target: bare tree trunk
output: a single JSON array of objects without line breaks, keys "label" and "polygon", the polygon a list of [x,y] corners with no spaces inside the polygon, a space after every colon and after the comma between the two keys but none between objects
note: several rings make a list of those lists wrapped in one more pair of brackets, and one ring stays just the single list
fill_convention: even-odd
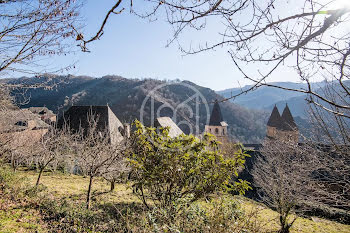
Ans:
[{"label": "bare tree trunk", "polygon": [[87,195],[86,208],[89,209],[90,209],[91,192],[93,178],[94,177],[90,175],[90,177],[88,189]]},{"label": "bare tree trunk", "polygon": [[291,226],[292,226],[295,221],[297,217],[295,217],[293,221],[290,223],[288,223],[288,217],[290,214],[290,210],[287,211],[287,212],[280,214],[280,218],[281,230],[280,228],[279,233],[289,233],[290,231]]},{"label": "bare tree trunk", "polygon": [[39,185],[40,181],[44,168],[43,166],[41,169],[40,167],[39,173],[37,178],[36,187]]},{"label": "bare tree trunk", "polygon": [[148,209],[150,209],[145,199],[145,196],[143,191],[143,187],[141,185],[141,188],[142,200],[144,204],[147,208]]},{"label": "bare tree trunk", "polygon": [[16,172],[16,166],[15,162],[16,164],[13,153],[11,156],[11,165],[13,169],[14,172]]},{"label": "bare tree trunk", "polygon": [[286,222],[287,220],[285,216],[280,215],[280,219],[281,229],[280,228],[279,233],[289,233],[289,228],[287,223]]},{"label": "bare tree trunk", "polygon": [[279,231],[279,233],[290,233],[290,230],[289,230],[291,226],[288,224],[287,225],[282,227]]},{"label": "bare tree trunk", "polygon": [[111,182],[110,191],[112,192],[115,188],[115,182],[114,178]]}]

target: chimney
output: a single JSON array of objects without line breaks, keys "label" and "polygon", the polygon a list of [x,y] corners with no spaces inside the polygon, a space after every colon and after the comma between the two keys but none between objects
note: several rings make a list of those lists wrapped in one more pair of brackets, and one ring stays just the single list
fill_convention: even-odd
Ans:
[{"label": "chimney", "polygon": [[130,124],[126,123],[123,124],[124,129],[124,133],[125,137],[129,138],[130,136]]}]

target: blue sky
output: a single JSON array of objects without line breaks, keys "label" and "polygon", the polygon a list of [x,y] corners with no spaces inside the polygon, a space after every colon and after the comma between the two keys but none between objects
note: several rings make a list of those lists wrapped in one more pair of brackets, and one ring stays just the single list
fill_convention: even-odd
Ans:
[{"label": "blue sky", "polygon": [[[75,75],[86,75],[96,77],[101,77],[105,75],[118,75],[128,78],[141,78],[174,79],[189,80],[203,86],[218,90],[244,85],[248,83],[235,67],[227,52],[228,48],[224,48],[189,56],[183,56],[176,43],[166,48],[167,41],[172,37],[172,27],[162,19],[152,22],[140,18],[127,12],[117,15],[112,15],[104,30],[104,34],[100,40],[96,41],[89,45],[90,53],[86,53],[78,52],[71,56],[60,58],[54,58],[53,62],[58,66],[67,62],[77,61],[75,70],[70,70],[69,73]],[[86,1],[87,3],[82,10],[82,16],[85,18],[84,22],[86,26],[84,30],[85,39],[97,31],[106,13],[115,1],[113,0],[101,0],[97,1]],[[200,32],[189,31],[182,34],[180,40],[184,46],[195,45],[199,42],[219,40],[217,28],[221,27],[221,22],[216,22],[210,21],[207,29]],[[279,74],[272,78],[268,81],[298,81],[297,77],[289,71],[281,69]],[[254,65],[249,65],[249,70],[258,68]]]}]

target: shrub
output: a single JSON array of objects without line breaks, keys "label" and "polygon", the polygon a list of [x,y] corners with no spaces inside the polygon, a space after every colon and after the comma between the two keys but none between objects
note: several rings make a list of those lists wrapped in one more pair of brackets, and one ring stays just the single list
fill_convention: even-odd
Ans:
[{"label": "shrub", "polygon": [[25,185],[25,178],[21,177],[6,165],[0,164],[0,192],[4,195],[8,195],[12,198],[16,198],[17,196],[21,194],[24,189]]},{"label": "shrub", "polygon": [[220,197],[206,203],[202,202],[196,202],[189,205],[185,202],[178,205],[185,205],[186,208],[177,207],[182,210],[176,213],[171,212],[168,208],[164,209],[156,207],[145,210],[138,214],[133,212],[128,216],[129,222],[125,229],[129,232],[209,232],[257,232],[261,232],[261,228],[258,227],[258,223],[249,215],[246,215],[241,209],[239,203],[230,198]]},{"label": "shrub", "polygon": [[189,205],[186,201],[180,201],[177,207],[180,211],[175,213],[167,208],[162,208],[154,207],[147,209],[138,204],[132,203],[128,204],[124,203],[115,204],[109,203],[94,206],[87,211],[83,203],[77,203],[73,202],[68,199],[55,199],[43,198],[40,203],[40,210],[45,220],[50,226],[50,231],[55,232],[157,232],[253,232],[259,232],[253,220],[241,210],[239,203],[231,198],[222,197],[218,197],[206,202],[196,202]]},{"label": "shrub", "polygon": [[0,169],[0,189],[4,191],[5,189],[9,188],[9,183],[13,183],[14,178],[14,174],[11,170],[4,166],[1,166]]},{"label": "shrub", "polygon": [[217,191],[237,191],[243,194],[249,187],[248,182],[241,180],[237,182],[231,182],[234,176],[238,176],[238,170],[244,166],[246,154],[241,148],[237,150],[232,158],[224,158],[219,149],[219,142],[216,141],[215,137],[209,134],[204,135],[201,140],[192,135],[182,135],[171,139],[168,128],[160,128],[158,131],[153,128],[144,127],[139,121],[135,121],[136,130],[133,136],[134,143],[131,148],[128,158],[134,175],[134,191],[142,200],[144,204],[148,207],[147,199],[152,200],[154,205],[162,209],[167,208],[177,211],[175,208],[180,200],[186,200],[191,203]]},{"label": "shrub", "polygon": [[31,198],[37,197],[39,193],[41,193],[47,190],[47,187],[45,185],[39,184],[38,186],[30,187],[25,190],[24,191],[23,193],[27,196]]}]

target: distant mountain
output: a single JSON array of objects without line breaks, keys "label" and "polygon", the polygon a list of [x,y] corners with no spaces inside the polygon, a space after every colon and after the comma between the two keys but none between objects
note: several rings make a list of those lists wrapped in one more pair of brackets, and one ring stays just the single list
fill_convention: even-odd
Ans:
[{"label": "distant mountain", "polygon": [[[299,92],[288,91],[281,89],[263,86],[255,90],[249,92],[230,101],[232,102],[254,110],[258,110],[265,111],[268,115],[276,104],[281,113],[287,103],[302,135],[307,137],[310,136],[312,124],[307,120],[309,119],[308,112],[310,107],[307,101],[306,102],[307,95]],[[336,80],[333,82],[320,82],[312,84],[314,92],[323,96],[329,91],[332,93],[338,92],[340,95],[332,95],[332,98],[337,98],[338,103],[342,103],[342,98],[347,98],[345,93],[343,97],[339,96],[345,92]],[[226,98],[239,93],[243,90],[248,90],[251,86],[245,86],[242,88],[234,88],[216,92]],[[288,82],[277,82],[272,84],[288,88],[301,89],[306,89],[305,84]],[[350,86],[350,80],[345,80],[342,85]],[[329,104],[325,102],[321,102],[326,108],[330,108]]]},{"label": "distant mountain", "polygon": [[[135,119],[139,119],[141,106],[149,92],[159,85],[165,85],[154,93],[154,110],[166,103],[176,107],[195,93],[182,85],[167,85],[172,83],[163,81],[148,79],[141,80],[135,79],[128,79],[118,76],[107,76],[100,78],[95,78],[83,76],[46,76],[34,78],[25,78],[6,80],[7,82],[18,83],[37,84],[39,88],[28,90],[27,95],[30,96],[30,102],[22,107],[41,106],[45,106],[57,113],[61,113],[72,105],[104,105],[108,104],[120,120],[124,122],[130,122]],[[267,118],[270,114],[265,111],[259,110],[249,110],[246,108],[230,102],[225,102],[220,104],[224,119],[229,125],[229,134],[240,141],[246,143],[255,143],[260,142],[265,135]],[[192,116],[188,108],[181,108],[177,113],[177,123],[181,122],[180,127],[185,133],[189,133],[190,129],[195,123],[195,116]],[[202,87],[187,81],[183,81],[182,84],[190,85],[196,89],[203,95],[207,102],[212,103],[217,99],[221,99],[222,97],[209,88]],[[198,109],[199,113],[199,127],[202,133],[208,116],[204,104],[200,104]],[[144,123],[150,125],[151,117],[151,107],[150,103],[146,103],[144,107],[145,112]],[[160,112],[160,116],[172,116],[172,111],[168,108],[163,108]],[[192,109],[195,109],[196,101],[191,101],[186,104]],[[54,87],[51,90],[40,86]],[[188,121],[188,125],[183,123]]]},{"label": "distant mountain", "polygon": [[[264,86],[242,95],[230,101],[251,109],[262,110],[269,112],[273,109],[275,104],[280,109],[286,105],[287,103],[294,117],[298,116],[302,118],[308,118],[307,114],[308,106],[306,100],[306,95],[302,93],[298,92],[288,91],[282,89]],[[242,88],[237,88],[227,89],[222,91],[218,91],[217,93],[227,98],[231,96],[239,93],[243,90],[246,90],[252,87],[251,85],[247,85]],[[285,82],[274,82],[273,84],[279,86],[288,88],[301,89],[305,89],[307,88],[306,84],[301,83]],[[323,82],[313,84],[315,90],[319,90],[324,86]]]},{"label": "distant mountain", "polygon": [[282,109],[287,103],[292,113],[294,117],[298,116],[302,118],[307,119],[308,117],[308,112],[307,114],[308,109],[308,105],[305,99],[306,99],[306,95],[300,95],[302,96],[294,97],[293,97],[285,101],[279,101],[267,107],[265,107],[266,110],[270,112],[273,108],[275,105],[280,109]]},{"label": "distant mountain", "polygon": [[[255,109],[265,109],[274,104],[281,101],[285,101],[291,98],[301,96],[304,94],[297,92],[287,91],[280,89],[275,88],[271,87],[263,86],[257,89],[242,95],[231,101],[248,108]],[[250,84],[241,88],[233,88],[216,92],[226,98],[239,93],[252,87]],[[306,84],[301,83],[285,82],[276,82],[271,84],[289,88],[305,88]]]}]

